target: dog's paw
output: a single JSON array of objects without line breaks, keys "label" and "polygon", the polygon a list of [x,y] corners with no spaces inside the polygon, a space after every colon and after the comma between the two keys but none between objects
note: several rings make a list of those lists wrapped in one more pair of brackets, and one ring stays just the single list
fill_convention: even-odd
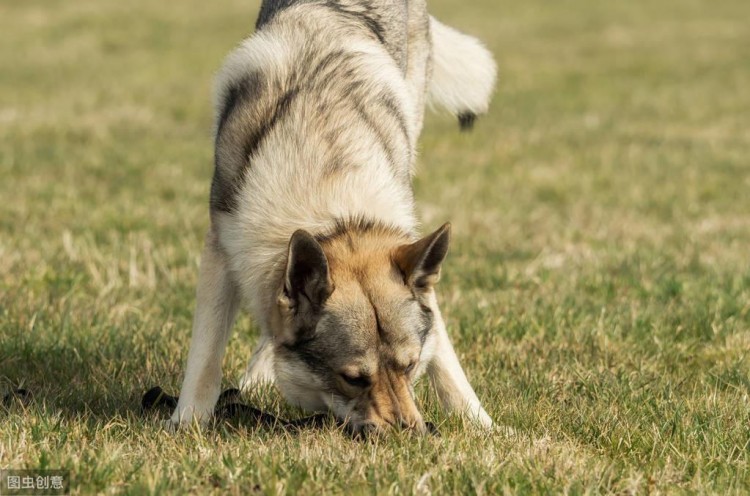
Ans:
[{"label": "dog's paw", "polygon": [[197,428],[199,429],[208,426],[210,421],[213,417],[208,415],[200,418],[194,416],[182,414],[180,416],[176,411],[170,419],[164,420],[161,421],[162,428],[169,433],[176,433],[182,430],[189,430],[193,428]]},{"label": "dog's paw", "polygon": [[194,426],[201,427],[206,427],[214,418],[214,413],[213,409],[203,408],[197,408],[196,406],[188,404],[182,405],[178,403],[178,404],[171,416],[169,421],[173,424],[175,430],[183,429]]},{"label": "dog's paw", "polygon": [[489,434],[493,434],[502,435],[506,437],[514,437],[516,433],[515,429],[507,425],[495,423],[489,415],[483,408],[479,407],[477,410],[468,412],[468,416],[475,428],[479,429]]},{"label": "dog's paw", "polygon": [[175,422],[171,419],[170,419],[160,421],[163,430],[171,434],[175,433],[179,430],[181,426],[181,422]]}]

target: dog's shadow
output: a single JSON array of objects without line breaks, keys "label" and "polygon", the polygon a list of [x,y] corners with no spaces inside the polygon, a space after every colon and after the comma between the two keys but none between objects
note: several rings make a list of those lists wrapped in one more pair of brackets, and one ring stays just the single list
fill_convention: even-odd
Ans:
[{"label": "dog's shadow", "polygon": [[16,408],[39,409],[66,417],[104,419],[136,411],[128,402],[123,403],[122,392],[117,386],[117,377],[111,377],[105,383],[110,387],[103,387],[107,367],[102,365],[109,357],[86,346],[74,346],[63,342],[48,343],[24,339],[20,340],[8,339],[0,342],[0,395],[3,399],[2,404],[7,414],[21,414]]},{"label": "dog's shadow", "polygon": [[[152,376],[159,375],[168,378],[163,382],[173,386],[174,378],[179,377],[179,363],[154,363],[148,360],[169,360],[169,356],[154,352],[158,357],[145,357],[145,369],[143,354],[126,351],[131,344],[126,338],[117,343],[111,342],[99,348],[94,341],[69,343],[62,340],[53,343],[22,339],[4,339],[0,344],[0,416],[11,418],[35,413],[47,416],[56,416],[93,424],[117,418],[142,418],[156,421],[169,415],[176,405],[177,399],[154,387]],[[322,415],[296,421],[287,421],[241,402],[238,389],[226,390],[217,408],[217,420],[230,422],[236,426],[257,427],[271,429],[294,427],[321,427],[328,424]]]}]

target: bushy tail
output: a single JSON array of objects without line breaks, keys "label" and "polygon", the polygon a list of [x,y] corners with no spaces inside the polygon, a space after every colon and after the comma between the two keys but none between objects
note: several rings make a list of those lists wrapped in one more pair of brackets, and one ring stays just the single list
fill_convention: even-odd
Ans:
[{"label": "bushy tail", "polygon": [[477,116],[487,112],[496,80],[497,68],[492,55],[478,39],[459,32],[430,17],[433,55],[433,66],[432,77],[429,88],[429,99],[432,104],[446,109],[457,116],[462,130],[468,130],[472,128]]}]

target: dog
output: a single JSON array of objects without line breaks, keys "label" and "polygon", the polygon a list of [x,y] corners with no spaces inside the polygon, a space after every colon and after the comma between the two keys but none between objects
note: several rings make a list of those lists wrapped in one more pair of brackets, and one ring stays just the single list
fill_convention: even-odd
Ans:
[{"label": "dog", "polygon": [[487,111],[496,76],[495,60],[479,41],[442,24],[428,14],[425,0],[263,0],[255,33],[229,54],[215,81],[215,167],[210,194],[210,224],[201,261],[192,336],[182,391],[170,421],[173,426],[209,419],[219,396],[223,356],[238,309],[248,309],[262,333],[241,383],[243,390],[271,381],[289,403],[310,411],[329,411],[357,432],[378,431],[394,426],[425,432],[425,423],[415,402],[413,384],[426,372],[443,406],[489,428],[493,424],[468,381],[451,344],[434,291],[449,246],[450,224],[446,224],[425,237],[418,237],[412,181],[426,104],[432,103],[455,114],[462,128],[470,128],[477,116]]}]

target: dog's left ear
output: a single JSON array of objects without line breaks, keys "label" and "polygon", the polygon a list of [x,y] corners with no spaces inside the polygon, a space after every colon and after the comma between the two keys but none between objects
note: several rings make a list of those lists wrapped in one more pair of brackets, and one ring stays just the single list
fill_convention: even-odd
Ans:
[{"label": "dog's left ear", "polygon": [[327,258],[321,246],[313,236],[304,230],[298,230],[293,235],[289,243],[284,285],[284,298],[288,299],[288,304],[300,310],[310,310],[318,312],[333,291],[332,285],[329,274],[329,267]]},{"label": "dog's left ear", "polygon": [[404,275],[406,284],[417,289],[427,289],[435,285],[439,281],[441,265],[445,258],[449,248],[451,225],[448,222],[431,234],[411,244],[403,245],[396,249],[393,257],[394,261]]}]

